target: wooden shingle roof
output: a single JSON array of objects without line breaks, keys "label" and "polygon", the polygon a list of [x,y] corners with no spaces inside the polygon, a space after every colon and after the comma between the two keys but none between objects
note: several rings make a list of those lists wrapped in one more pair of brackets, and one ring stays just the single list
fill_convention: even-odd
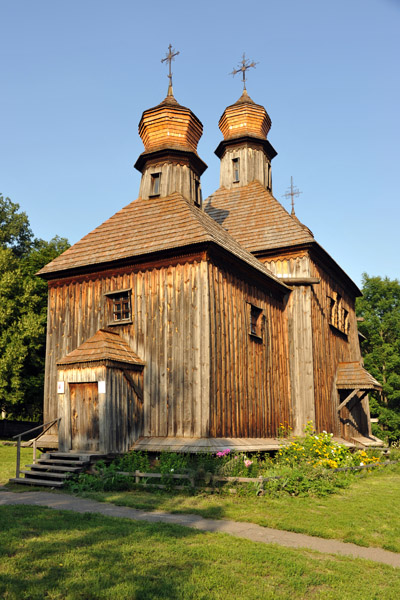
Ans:
[{"label": "wooden shingle roof", "polygon": [[382,389],[381,384],[367,371],[363,368],[359,362],[355,361],[356,362],[342,362],[338,364],[336,384],[337,389],[356,389],[358,388],[362,390],[378,390]]},{"label": "wooden shingle roof", "polygon": [[214,243],[232,254],[284,288],[285,287],[263,264],[244,248],[212,218],[201,209],[190,203],[179,192],[163,198],[139,199],[129,204],[40,270],[38,274],[48,278],[53,274],[85,267],[97,266],[119,260],[132,258],[206,242]]},{"label": "wooden shingle roof", "polygon": [[109,329],[101,329],[93,336],[84,342],[77,348],[58,361],[56,365],[63,366],[91,362],[96,362],[105,360],[109,360],[130,365],[143,366],[145,364],[119,335],[115,332]]},{"label": "wooden shingle roof", "polygon": [[247,185],[236,189],[220,188],[205,201],[205,211],[244,246],[248,251],[253,252],[297,245],[316,241],[308,228],[300,223],[296,217],[292,217],[284,208],[260,182],[255,181]]}]

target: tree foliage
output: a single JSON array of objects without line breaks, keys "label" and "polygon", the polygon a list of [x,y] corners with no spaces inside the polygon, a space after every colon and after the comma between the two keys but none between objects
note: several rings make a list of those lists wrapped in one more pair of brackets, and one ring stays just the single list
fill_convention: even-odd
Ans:
[{"label": "tree foliage", "polygon": [[359,329],[366,339],[362,341],[362,349],[366,368],[382,385],[383,389],[381,394],[375,394],[375,398],[371,403],[371,410],[379,419],[380,427],[384,429],[385,435],[391,442],[400,438],[400,282],[396,279],[391,281],[389,278],[373,277],[364,274],[362,287],[363,297],[357,299],[357,315],[365,319],[359,323]]},{"label": "tree foliage", "polygon": [[34,274],[48,262],[57,256],[69,246],[66,239],[56,237],[48,242],[33,237],[26,214],[19,212],[19,206],[0,196],[0,410],[13,418],[39,418],[42,412],[47,305],[47,284]]},{"label": "tree foliage", "polygon": [[10,248],[16,256],[20,257],[26,254],[31,248],[33,240],[33,234],[30,228],[28,217],[25,212],[19,212],[20,206],[9,199],[0,194],[0,247],[5,248]]}]

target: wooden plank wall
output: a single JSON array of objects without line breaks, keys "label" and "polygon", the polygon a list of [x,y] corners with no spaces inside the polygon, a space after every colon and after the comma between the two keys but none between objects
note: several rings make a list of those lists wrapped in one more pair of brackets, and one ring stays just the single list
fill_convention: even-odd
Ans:
[{"label": "wooden plank wall", "polygon": [[[277,435],[280,422],[291,422],[288,364],[287,326],[283,302],[271,296],[263,290],[240,279],[220,266],[210,263],[209,268],[210,289],[211,349],[213,360],[211,371],[210,394],[210,437],[273,437]],[[263,341],[257,341],[249,335],[248,310],[248,302],[262,309],[264,314],[263,333]]]},{"label": "wooden plank wall", "polygon": [[239,158],[240,178],[240,187],[257,180],[268,190],[272,190],[271,169],[270,163],[261,147],[248,147],[248,144],[241,147],[237,147],[227,150],[221,159],[220,172],[220,187],[224,187],[227,189],[232,189],[238,187],[238,183],[234,179],[232,159]]},{"label": "wooden plank wall", "polygon": [[[293,416],[293,434],[302,435],[308,421],[315,422],[315,402],[313,364],[313,336],[311,319],[312,303],[312,288],[308,285],[299,286],[295,285],[289,296],[287,306],[289,350],[290,379]],[[282,256],[278,258],[263,261],[274,274],[287,278],[293,277],[300,278],[306,278],[310,276],[310,261],[308,254],[304,253],[296,256]]]},{"label": "wooden plank wall", "polygon": [[[123,370],[114,368],[107,368],[106,379],[106,401],[102,424],[103,428],[101,438],[100,448],[102,452],[109,453],[127,452],[132,445],[142,433],[142,425],[143,407],[141,402],[125,375]],[[141,372],[133,371],[129,371],[129,375],[135,382],[136,386],[140,389],[142,385],[141,381],[143,376]]]},{"label": "wooden plank wall", "polygon": [[[58,413],[62,418],[60,424],[59,451],[69,451],[73,445],[71,437],[73,433],[70,396],[71,392],[70,383],[81,384],[91,382],[106,381],[106,393],[98,393],[99,439],[99,451],[104,453],[115,452],[126,452],[141,434],[143,408],[141,402],[121,368],[102,366],[96,365],[88,366],[76,365],[59,369],[58,379],[65,382],[65,394],[58,394]],[[133,379],[137,388],[142,389],[143,374],[139,371],[129,370],[129,378]],[[89,424],[82,423],[85,435],[91,429]]]},{"label": "wooden plank wall", "polygon": [[[336,403],[331,399],[335,392],[334,380],[337,368],[339,362],[355,361],[361,358],[358,336],[355,309],[355,300],[338,281],[331,276],[328,272],[315,262],[311,260],[311,276],[320,278],[321,283],[313,286],[312,318],[315,392],[316,418],[316,427],[320,430],[324,429],[337,435],[341,435],[341,430],[339,422]],[[330,309],[328,296],[332,296],[332,292],[338,292],[342,297],[342,305],[349,313],[349,329],[347,337],[329,325]]]},{"label": "wooden plank wall", "polygon": [[[70,392],[68,382],[73,383],[94,383],[100,380],[105,380],[106,372],[106,368],[102,366],[93,366],[80,367],[74,365],[73,368],[61,369],[56,374],[54,380],[64,381],[64,393],[60,394],[54,393],[53,397],[56,410],[55,415],[61,417],[59,428],[59,451],[66,452],[70,450],[72,445],[71,434],[71,421],[72,417],[71,412]],[[105,402],[105,394],[98,394],[98,409],[100,428],[100,439],[102,439],[103,433],[101,429],[101,425],[104,420]]]},{"label": "wooden plank wall", "polygon": [[[350,400],[349,405],[345,405],[340,412],[340,431],[342,437],[351,441],[354,438],[360,437],[360,435],[367,436],[371,434],[371,430],[369,406],[369,401],[368,396],[364,396],[362,400],[357,402],[356,399]],[[343,401],[349,393],[349,390],[341,390],[339,401]],[[357,395],[361,395],[361,392]]]},{"label": "wooden plank wall", "polygon": [[167,196],[179,190],[182,195],[193,203],[197,201],[196,195],[195,178],[200,184],[200,180],[190,167],[189,164],[178,164],[165,161],[166,162],[148,166],[144,171],[142,175],[139,193],[139,197],[145,199],[151,197],[152,191],[152,174],[156,173],[160,173],[160,197]]},{"label": "wooden plank wall", "polygon": [[96,333],[98,329],[107,325],[104,293],[132,288],[133,324],[120,325],[114,328],[131,347],[146,363],[144,370],[144,403],[143,407],[144,435],[161,436],[199,437],[208,435],[209,419],[209,311],[207,262],[200,261],[144,270],[127,269],[112,275],[94,275],[57,282],[49,285],[48,321],[44,411],[46,421],[57,417],[57,395],[56,391],[57,371],[56,362]]}]

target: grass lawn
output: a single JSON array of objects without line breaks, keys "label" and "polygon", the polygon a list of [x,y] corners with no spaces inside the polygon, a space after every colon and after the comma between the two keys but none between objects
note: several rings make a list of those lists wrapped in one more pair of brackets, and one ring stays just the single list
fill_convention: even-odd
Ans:
[{"label": "grass lawn", "polygon": [[[3,485],[8,482],[9,478],[15,477],[16,462],[17,450],[16,446],[5,445],[4,442],[0,441],[0,485]],[[33,454],[32,448],[21,448],[21,467],[22,469],[26,464],[32,464]]]},{"label": "grass lawn", "polygon": [[113,599],[118,600],[177,599],[231,599],[310,599],[394,600],[400,597],[400,578],[397,570],[387,566],[366,561],[326,555],[304,550],[295,550],[241,540],[222,534],[205,533],[178,526],[142,523],[88,514],[82,515],[36,507],[6,506],[0,508],[0,597],[5,600],[81,600]]},{"label": "grass lawn", "polygon": [[124,492],[95,492],[83,494],[94,499],[130,507],[179,513],[195,513],[208,518],[253,522],[265,526],[350,542],[360,545],[381,547],[391,551],[400,552],[400,466],[396,465],[357,475],[352,485],[336,494],[320,498],[310,497],[293,497],[284,495],[277,497],[267,497],[201,494],[194,496],[175,493],[138,491]]}]

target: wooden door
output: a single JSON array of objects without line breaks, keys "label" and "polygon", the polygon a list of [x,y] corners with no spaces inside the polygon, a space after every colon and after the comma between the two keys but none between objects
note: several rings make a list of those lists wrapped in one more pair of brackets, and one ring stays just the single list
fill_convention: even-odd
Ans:
[{"label": "wooden door", "polygon": [[98,396],[98,384],[97,383],[69,383],[70,390],[71,412],[71,448],[75,451],[99,451],[99,431]]}]

